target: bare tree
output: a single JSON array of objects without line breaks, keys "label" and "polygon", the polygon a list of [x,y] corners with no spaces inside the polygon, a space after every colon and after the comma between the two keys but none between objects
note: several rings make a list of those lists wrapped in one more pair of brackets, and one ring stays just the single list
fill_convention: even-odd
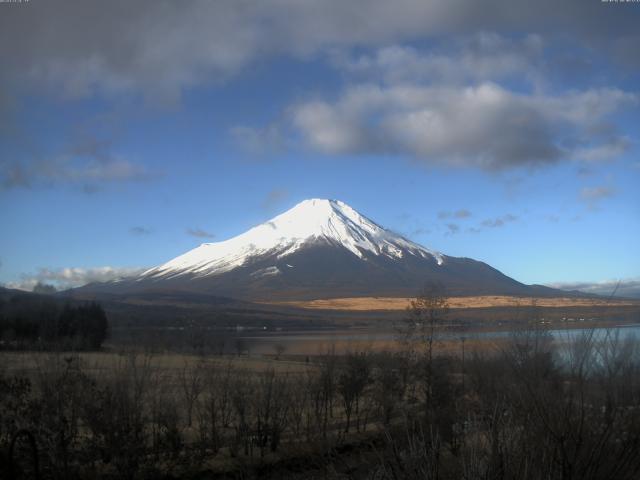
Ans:
[{"label": "bare tree", "polygon": [[201,448],[204,453],[209,447],[215,455],[223,445],[225,440],[225,430],[229,428],[233,411],[231,399],[232,395],[231,389],[235,369],[230,361],[223,367],[210,367],[205,370],[202,401],[198,403],[198,420]]},{"label": "bare tree", "polygon": [[405,392],[405,384],[402,378],[402,362],[398,361],[398,356],[386,353],[378,356],[376,364],[374,379],[374,390],[373,394],[376,402],[381,412],[383,425],[388,425],[395,411],[399,408]]},{"label": "bare tree", "polygon": [[237,372],[232,381],[231,388],[231,403],[234,411],[233,424],[235,432],[235,438],[230,447],[231,455],[235,456],[239,453],[239,449],[243,448],[245,456],[253,452],[253,444],[251,441],[251,423],[254,415],[252,410],[253,404],[251,398],[253,387],[253,382],[247,372]]},{"label": "bare tree", "polygon": [[234,343],[235,349],[237,355],[240,356],[245,353],[249,354],[248,353],[248,347],[247,343],[244,338],[238,337],[235,341]]},{"label": "bare tree", "polygon": [[255,435],[260,451],[260,455],[264,456],[267,445],[273,453],[277,450],[284,430],[287,424],[290,405],[290,398],[287,377],[283,375],[278,375],[273,369],[269,369],[261,375],[257,383],[253,397],[254,405],[253,410],[255,417]]},{"label": "bare tree", "polygon": [[433,398],[433,363],[434,347],[440,329],[444,326],[449,309],[449,302],[442,285],[435,283],[428,283],[415,299],[411,300],[407,309],[407,317],[405,322],[404,337],[407,347],[410,351],[417,350],[417,354],[423,359],[422,378],[425,400],[427,407],[432,410]]},{"label": "bare tree", "polygon": [[279,360],[286,350],[286,346],[282,344],[277,344],[275,345],[274,346],[274,351],[276,355],[276,360]]},{"label": "bare tree", "polygon": [[356,417],[359,418],[360,399],[363,394],[366,387],[370,382],[371,370],[370,362],[366,354],[350,353],[345,358],[345,363],[338,376],[338,390],[342,398],[346,418],[345,433],[349,432],[352,414],[355,408]]},{"label": "bare tree", "polygon": [[302,430],[306,420],[308,420],[310,409],[310,402],[311,390],[309,387],[309,375],[298,374],[291,378],[289,387],[291,403],[290,406],[290,415],[292,432],[296,438],[300,438],[304,430]]},{"label": "bare tree", "polygon": [[185,360],[183,367],[180,371],[179,379],[186,407],[187,423],[188,428],[192,426],[193,412],[194,406],[202,392],[204,387],[203,371],[205,367],[200,362],[194,365],[189,360]]}]

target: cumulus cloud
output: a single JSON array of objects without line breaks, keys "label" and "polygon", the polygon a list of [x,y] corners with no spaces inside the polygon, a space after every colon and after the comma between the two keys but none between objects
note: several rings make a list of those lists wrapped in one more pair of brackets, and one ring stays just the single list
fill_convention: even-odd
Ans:
[{"label": "cumulus cloud", "polygon": [[[564,157],[595,161],[620,155],[627,149],[630,141],[614,133],[607,139],[591,136],[591,127],[624,104],[636,102],[636,97],[612,88],[550,95],[506,88],[497,83],[516,77],[532,85],[544,84],[540,68],[547,61],[542,33],[556,49],[557,40],[571,38],[573,43],[605,52],[636,51],[640,46],[636,22],[620,7],[570,0],[558,4],[553,0],[470,3],[466,1],[400,0],[391,4],[385,0],[302,2],[295,0],[267,0],[259,2],[196,0],[178,3],[170,0],[109,1],[65,0],[6,6],[0,19],[0,53],[3,59],[0,83],[20,92],[31,87],[74,97],[97,93],[119,95],[136,92],[169,104],[178,102],[184,89],[223,81],[257,59],[272,56],[329,57],[346,72],[370,80],[349,85],[336,100],[301,101],[285,111],[287,119],[261,127],[240,125],[230,129],[233,137],[248,148],[262,153],[288,144],[290,130],[308,146],[322,152],[344,154],[375,153],[408,155],[433,164],[471,166],[491,170],[553,163]],[[90,183],[83,191],[97,191],[96,181],[140,180],[153,174],[126,158],[78,160],[75,155],[29,165],[15,164],[1,166],[0,183],[6,188],[58,182]],[[435,45],[430,51],[408,45]],[[441,39],[459,38],[451,46]],[[605,26],[615,24],[615,33]]]},{"label": "cumulus cloud", "polygon": [[91,133],[84,131],[76,134],[76,138],[58,153],[46,158],[35,158],[30,161],[24,160],[12,162],[5,159],[0,161],[0,188],[4,189],[19,188],[30,188],[65,185],[75,185],[81,187],[85,193],[95,193],[104,185],[110,183],[147,181],[159,177],[161,172],[155,172],[112,151],[112,139],[100,138]]},{"label": "cumulus cloud", "polygon": [[510,39],[492,32],[482,32],[447,44],[443,47],[426,52],[411,46],[395,45],[380,48],[374,52],[353,56],[337,55],[333,62],[340,68],[352,74],[379,78],[389,84],[422,82],[463,84],[467,82],[503,79],[514,77],[527,79],[532,83],[538,83],[539,71],[543,56],[543,41],[539,35],[530,34],[521,39]]},{"label": "cumulus cloud", "polygon": [[614,88],[588,88],[580,90],[545,90],[546,59],[541,36],[531,34],[518,38],[491,33],[479,33],[445,46],[423,47],[396,45],[353,56],[340,52],[334,56],[334,63],[349,79],[344,89],[329,100],[318,97],[297,102],[284,110],[283,118],[262,127],[238,126],[234,131],[243,143],[267,150],[276,138],[281,145],[289,144],[284,139],[295,139],[305,147],[328,154],[361,155],[373,154],[402,155],[435,165],[472,167],[488,170],[500,170],[524,166],[531,167],[551,164],[564,160],[595,162],[613,159],[628,151],[633,142],[619,132],[614,118],[622,109],[638,104],[639,95]]},{"label": "cumulus cloud", "polygon": [[622,136],[615,136],[598,145],[583,147],[576,149],[573,153],[573,155],[576,159],[587,162],[600,162],[610,160],[620,156],[629,150],[632,144],[629,138]]},{"label": "cumulus cloud", "polygon": [[121,112],[114,111],[85,117],[81,121],[65,127],[62,132],[60,146],[53,147],[41,145],[40,135],[34,135],[30,125],[24,124],[14,118],[12,122],[13,131],[4,136],[6,143],[21,152],[13,158],[7,155],[0,156],[0,189],[72,186],[86,193],[94,193],[103,189],[109,184],[150,181],[162,177],[162,172],[146,167],[137,160],[119,152],[115,144],[122,130],[123,117]]},{"label": "cumulus cloud", "polygon": [[52,285],[59,290],[63,290],[80,286],[94,282],[105,282],[139,274],[145,270],[144,268],[134,267],[119,267],[105,266],[103,267],[85,268],[73,267],[57,269],[41,268],[34,274],[25,274],[21,276],[20,280],[7,283],[5,287],[31,291],[39,284],[47,284]]},{"label": "cumulus cloud", "polygon": [[615,89],[598,89],[555,96],[511,91],[495,83],[486,82],[476,86],[460,87],[400,84],[391,86],[368,84],[349,86],[336,102],[316,101],[297,104],[291,109],[293,126],[310,147],[331,154],[359,154],[376,153],[409,155],[434,164],[477,167],[488,170],[506,169],[511,167],[549,164],[575,155],[575,147],[570,146],[578,139],[590,136],[593,125],[606,121],[609,115],[622,107],[638,100],[636,95]]},{"label": "cumulus cloud", "polygon": [[[69,96],[80,96],[98,92],[110,94],[135,91],[169,102],[175,102],[184,89],[210,81],[220,81],[261,57],[283,55],[308,56],[338,48],[369,47],[483,30],[539,32],[549,35],[576,36],[581,44],[617,53],[611,57],[637,64],[636,53],[640,44],[635,17],[624,8],[612,8],[599,2],[538,0],[534,2],[524,0],[473,2],[462,0],[399,0],[391,3],[386,0],[325,1],[271,0],[252,2],[233,0],[176,2],[169,0],[141,0],[135,1],[64,0],[4,6],[0,22],[0,55],[3,59],[2,79],[18,84],[44,84]],[[496,64],[495,57],[485,63],[480,54],[476,64],[469,55],[469,61],[480,73],[491,68],[509,71],[517,66],[509,55]],[[515,47],[536,50],[536,41],[525,37]],[[478,53],[491,49],[493,41],[489,38]]]},{"label": "cumulus cloud", "polygon": [[640,278],[629,278],[631,279],[613,280],[609,280],[597,282],[562,282],[549,284],[550,287],[566,290],[576,290],[588,293],[606,296],[610,296],[636,298],[640,298]]},{"label": "cumulus cloud", "polygon": [[188,228],[187,230],[187,234],[197,238],[206,238],[210,239],[215,238],[214,234],[199,228]]},{"label": "cumulus cloud", "polygon": [[77,184],[82,185],[87,193],[91,193],[98,189],[97,184],[127,181],[138,181],[147,180],[155,176],[148,170],[125,159],[113,159],[104,163],[93,160],[79,160],[68,157],[62,157],[53,159],[45,160],[26,165],[19,163],[0,165],[0,184],[4,189],[8,189],[21,187],[28,188],[39,186],[51,186],[65,184]]}]

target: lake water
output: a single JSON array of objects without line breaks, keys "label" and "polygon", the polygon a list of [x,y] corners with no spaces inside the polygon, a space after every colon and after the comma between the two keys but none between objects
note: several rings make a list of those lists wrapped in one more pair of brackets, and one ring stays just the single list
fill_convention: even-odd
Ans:
[{"label": "lake water", "polygon": [[[401,336],[398,332],[390,330],[341,330],[307,331],[260,331],[256,330],[238,331],[219,331],[209,330],[195,334],[201,345],[207,345],[214,351],[218,351],[222,342],[225,353],[234,353],[239,349],[252,355],[272,355],[281,350],[286,354],[305,355],[323,354],[335,349],[336,352],[371,350],[398,349]],[[154,344],[160,348],[188,348],[194,337],[193,332],[178,327],[173,328],[118,330],[111,333],[115,344],[130,343],[137,345],[148,343]],[[608,329],[602,328],[579,328],[551,329],[547,330],[557,341],[564,342],[569,341],[589,331],[597,338],[615,334],[622,338],[634,336],[640,340],[640,324],[614,326]],[[438,334],[439,340],[456,343],[462,340],[479,340],[491,345],[493,339],[497,342],[519,334],[518,331],[501,330],[497,331],[477,331],[443,332]]]},{"label": "lake water", "polygon": [[[273,354],[278,347],[282,347],[285,353],[294,354],[313,354],[326,352],[334,347],[336,351],[357,350],[365,348],[378,349],[396,347],[400,336],[397,332],[367,332],[338,331],[334,332],[307,332],[244,334],[237,337],[242,339],[251,354]],[[547,331],[558,341],[565,342],[574,339],[590,331],[595,338],[603,338],[607,335],[616,335],[621,339],[633,337],[640,339],[640,324],[614,326],[610,328],[577,328],[551,329]],[[438,338],[445,341],[452,341],[481,339],[490,341],[504,339],[519,335],[519,331],[499,330],[501,331],[472,331],[455,333],[447,332],[439,333]]]}]

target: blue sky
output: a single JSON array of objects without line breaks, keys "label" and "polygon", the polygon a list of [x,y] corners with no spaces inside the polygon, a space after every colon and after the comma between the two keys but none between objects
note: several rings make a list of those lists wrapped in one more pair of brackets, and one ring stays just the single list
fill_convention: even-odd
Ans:
[{"label": "blue sky", "polygon": [[[493,16],[466,2],[431,3],[403,0],[391,12],[382,1],[330,2],[262,2],[243,7],[236,2],[142,2],[124,13],[125,2],[103,3],[70,1],[0,5],[0,224],[0,283],[27,289],[39,280],[63,287],[107,278],[158,264],[202,243],[230,238],[310,197],[337,198],[383,225],[442,253],[479,259],[524,282],[610,288],[610,280],[620,280],[632,290],[640,285],[640,153],[640,65],[638,61],[640,4],[566,2],[551,21],[525,2],[490,2],[503,9]],[[18,44],[10,40],[26,30],[33,33]]]}]

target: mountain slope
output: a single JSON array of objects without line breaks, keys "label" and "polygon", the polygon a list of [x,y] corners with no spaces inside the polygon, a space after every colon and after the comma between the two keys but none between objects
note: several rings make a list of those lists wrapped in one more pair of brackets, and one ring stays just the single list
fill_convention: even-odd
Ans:
[{"label": "mountain slope", "polygon": [[417,244],[380,226],[342,202],[334,200],[312,199],[300,203],[288,211],[238,236],[222,242],[206,243],[159,266],[146,271],[140,276],[83,288],[95,291],[118,293],[155,290],[169,290],[197,292],[250,300],[331,298],[355,296],[412,296],[427,282],[440,282],[450,295],[555,295],[556,290],[538,286],[527,286],[508,277],[485,263],[466,258],[450,257]]},{"label": "mountain slope", "polygon": [[[142,278],[156,279],[187,275],[199,277],[224,273],[246,264],[253,258],[265,256],[284,258],[311,244],[318,243],[327,243],[344,248],[361,260],[367,255],[382,255],[392,258],[400,258],[407,253],[416,256],[435,259],[439,263],[443,262],[441,254],[431,251],[386,230],[360,214],[343,202],[332,200],[311,199],[302,202],[283,214],[238,236],[226,241],[214,243],[206,243],[160,266],[144,272]],[[265,275],[277,274],[275,270],[262,272]]]}]

